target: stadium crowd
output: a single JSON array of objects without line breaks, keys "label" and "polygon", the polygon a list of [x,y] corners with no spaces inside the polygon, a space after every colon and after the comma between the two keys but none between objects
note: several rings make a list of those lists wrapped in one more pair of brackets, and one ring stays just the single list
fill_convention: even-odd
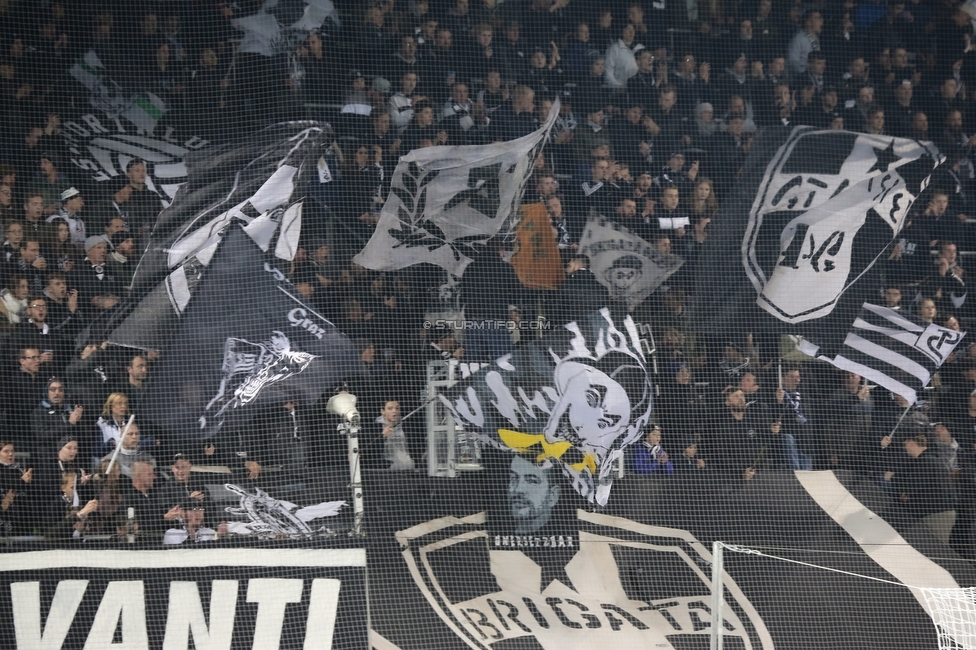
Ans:
[{"label": "stadium crowd", "polygon": [[532,339],[526,330],[467,333],[423,328],[446,276],[427,264],[384,275],[350,262],[371,235],[397,158],[421,146],[504,142],[536,131],[558,97],[560,113],[523,200],[544,205],[567,278],[557,291],[521,287],[507,242],[494,242],[463,274],[458,295],[468,320],[565,322],[611,300],[576,251],[587,214],[596,211],[686,262],[680,272],[633,312],[653,333],[659,370],[655,425],[630,453],[630,472],[673,480],[699,472],[723,472],[734,482],[773,469],[845,469],[874,479],[905,517],[937,517],[936,528],[966,556],[975,556],[973,502],[976,467],[976,348],[960,348],[906,418],[904,400],[821,364],[807,363],[748,331],[716,344],[697,338],[691,317],[703,247],[760,129],[772,126],[804,125],[934,141],[946,156],[885,262],[878,301],[956,330],[975,320],[974,301],[966,298],[974,253],[976,109],[976,5],[945,0],[708,1],[675,0],[593,3],[576,0],[336,0],[336,13],[295,48],[274,56],[236,50],[241,34],[230,21],[258,12],[260,2],[9,2],[0,4],[0,81],[3,147],[0,151],[0,217],[2,223],[3,432],[0,436],[0,515],[6,535],[118,534],[131,507],[145,534],[219,527],[191,464],[226,464],[244,484],[292,489],[335,455],[321,405],[282,404],[209,446],[190,450],[137,417],[123,436],[130,415],[140,413],[161,350],[133,351],[83,337],[88,324],[126,299],[127,286],[165,202],[152,183],[151,164],[134,157],[116,182],[92,184],[61,132],[64,117],[88,110],[88,91],[68,74],[78,58],[93,50],[111,78],[128,91],[152,91],[167,104],[160,124],[219,143],[278,120],[328,119],[343,157],[335,200],[304,228],[300,252],[286,273],[307,301],[355,341],[367,379],[349,386],[376,420],[365,445],[368,468],[414,470],[425,451],[423,417],[400,423],[400,413],[420,405],[428,360],[486,361]]}]

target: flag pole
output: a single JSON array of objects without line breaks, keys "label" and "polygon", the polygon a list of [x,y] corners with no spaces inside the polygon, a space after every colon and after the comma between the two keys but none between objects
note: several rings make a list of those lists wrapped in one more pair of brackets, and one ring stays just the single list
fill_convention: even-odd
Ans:
[{"label": "flag pole", "polygon": [[127,434],[131,424],[134,420],[135,414],[131,414],[128,420],[122,430],[120,440],[114,451],[110,463],[105,472],[106,476],[109,476],[116,462],[119,453]]},{"label": "flag pole", "polygon": [[426,400],[419,406],[415,409],[406,415],[401,417],[399,421],[401,423],[410,417],[414,415],[420,411],[424,408],[431,402],[437,399],[439,397],[436,395]]},{"label": "flag pole", "polygon": [[909,404],[904,411],[894,426],[891,432],[885,437],[893,437],[895,432],[896,431],[911,409],[913,405]]}]

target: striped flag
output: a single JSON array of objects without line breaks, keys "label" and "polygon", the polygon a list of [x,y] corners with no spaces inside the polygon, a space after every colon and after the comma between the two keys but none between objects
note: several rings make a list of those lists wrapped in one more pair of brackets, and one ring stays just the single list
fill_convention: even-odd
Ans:
[{"label": "striped flag", "polygon": [[818,353],[816,346],[801,344],[800,349],[841,369],[855,373],[905,398],[912,404],[916,401],[917,392],[927,386],[932,376],[965,336],[965,332],[954,331],[938,325],[926,323],[904,313],[881,306],[865,303],[837,355],[832,357]]}]

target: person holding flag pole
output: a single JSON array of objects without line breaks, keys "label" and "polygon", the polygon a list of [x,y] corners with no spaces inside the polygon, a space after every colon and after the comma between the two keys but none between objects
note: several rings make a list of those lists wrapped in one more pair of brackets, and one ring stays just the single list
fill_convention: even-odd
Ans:
[{"label": "person holding flag pole", "polygon": [[116,446],[109,464],[106,470],[106,475],[111,475],[112,470],[117,460],[119,452],[122,448],[134,419],[135,415],[131,414],[122,430],[119,443]]}]

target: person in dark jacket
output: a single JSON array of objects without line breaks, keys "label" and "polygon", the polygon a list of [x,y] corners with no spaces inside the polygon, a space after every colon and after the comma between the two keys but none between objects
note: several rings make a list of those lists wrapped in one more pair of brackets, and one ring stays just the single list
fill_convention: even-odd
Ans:
[{"label": "person in dark jacket", "polygon": [[33,447],[43,453],[50,452],[57,441],[67,436],[76,436],[75,430],[84,413],[84,407],[79,404],[71,404],[66,398],[66,388],[64,382],[57,378],[52,378],[47,382],[46,396],[34,410],[31,416],[31,425],[35,441]]},{"label": "person in dark jacket", "polygon": [[488,130],[488,142],[510,141],[528,135],[535,131],[537,127],[534,117],[534,106],[535,92],[528,86],[520,85],[515,87],[511,102],[497,109],[492,115]]},{"label": "person in dark jacket", "polygon": [[[504,324],[508,321],[509,305],[513,303],[520,307],[522,288],[514,269],[506,259],[506,252],[500,239],[489,240],[487,249],[466,268],[461,280],[461,299],[465,306],[465,319],[482,323],[482,327],[466,330],[465,357],[471,361],[490,361],[512,351],[512,346],[508,331]],[[489,292],[485,287],[492,287]]]},{"label": "person in dark jacket", "polygon": [[[92,477],[75,462],[78,455],[78,441],[72,436],[65,436],[56,443],[57,451],[53,454],[45,454],[35,466],[37,473],[31,493],[31,500],[35,518],[32,523],[34,528],[42,531],[53,525],[61,522],[65,515],[65,507],[83,507],[81,492]],[[69,474],[72,478],[72,484],[66,488],[64,482]]]},{"label": "person in dark jacket", "polygon": [[937,537],[947,543],[956,518],[955,504],[948,473],[934,448],[930,448],[927,435],[914,430],[902,442],[907,458],[903,458],[896,470],[887,472],[884,478],[893,485],[895,496],[902,512],[913,518],[923,519]]},{"label": "person in dark jacket", "polygon": [[29,531],[29,519],[31,515],[31,510],[29,500],[29,491],[33,478],[33,468],[25,469],[15,458],[15,446],[13,442],[0,439],[0,535],[15,534],[24,534]]},{"label": "person in dark jacket", "polygon": [[98,501],[94,499],[89,500],[82,506],[77,504],[77,474],[72,471],[65,471],[61,477],[61,508],[56,505],[51,507],[44,522],[44,536],[50,539],[59,539],[84,536],[88,517],[98,509]]}]

